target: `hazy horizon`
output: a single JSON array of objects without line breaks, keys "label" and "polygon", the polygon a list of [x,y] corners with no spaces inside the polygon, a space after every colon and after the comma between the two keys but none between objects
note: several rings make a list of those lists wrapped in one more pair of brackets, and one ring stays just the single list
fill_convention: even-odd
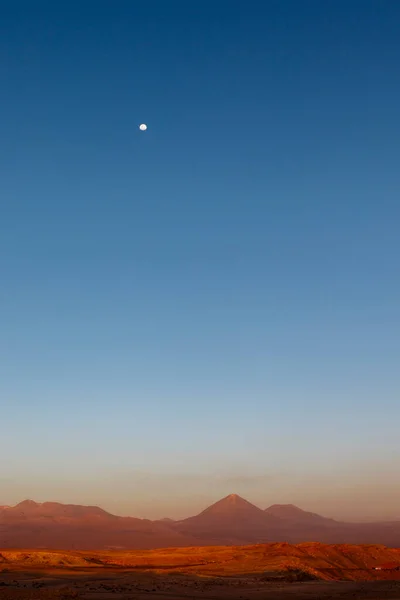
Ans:
[{"label": "hazy horizon", "polygon": [[[169,475],[137,473],[95,473],[90,480],[75,482],[68,479],[51,484],[39,480],[30,484],[5,482],[13,491],[6,496],[0,497],[0,505],[14,505],[26,499],[42,502],[51,501],[75,504],[96,505],[116,515],[152,519],[169,518],[180,519],[195,515],[222,498],[232,493],[237,494],[263,509],[273,504],[294,504],[304,510],[318,513],[323,516],[340,520],[358,522],[369,521],[400,520],[399,502],[400,485],[396,479],[397,463],[395,459],[389,465],[372,465],[376,468],[373,486],[368,480],[368,473],[355,475],[355,469],[350,468],[332,478],[321,473],[312,477],[304,474],[234,475],[232,470],[230,475],[212,474],[183,474]],[[79,482],[79,492],[70,492]]]},{"label": "hazy horizon", "polygon": [[26,498],[99,505],[113,513],[152,518],[191,516],[229,493],[237,493],[259,506],[290,503],[321,515],[346,520],[400,519],[400,381],[400,168],[400,36],[400,3],[369,0],[292,0],[220,3],[100,1],[0,3],[0,72],[2,87],[0,186],[0,368],[1,436],[0,501],[10,505]]}]

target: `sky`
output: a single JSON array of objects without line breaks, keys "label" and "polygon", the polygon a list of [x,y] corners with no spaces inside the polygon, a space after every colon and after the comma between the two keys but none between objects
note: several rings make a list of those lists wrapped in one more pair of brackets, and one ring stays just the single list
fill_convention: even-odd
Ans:
[{"label": "sky", "polygon": [[292,503],[327,516],[352,520],[400,519],[399,365],[400,361],[400,108],[400,3],[374,0],[162,1],[99,0],[95,2],[0,0],[0,385],[1,427],[0,504],[14,504],[26,498],[99,505],[117,514],[151,518],[190,516],[227,494],[237,493],[262,507],[275,503]]}]

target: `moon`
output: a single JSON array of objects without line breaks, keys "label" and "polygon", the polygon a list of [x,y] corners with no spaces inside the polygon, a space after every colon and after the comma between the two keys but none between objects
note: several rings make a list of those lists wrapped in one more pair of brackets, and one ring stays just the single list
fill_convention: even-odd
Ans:
[{"label": "moon", "polygon": [[147,125],[143,123],[144,124],[140,124],[139,127],[139,129],[142,131],[146,131],[147,129]]}]

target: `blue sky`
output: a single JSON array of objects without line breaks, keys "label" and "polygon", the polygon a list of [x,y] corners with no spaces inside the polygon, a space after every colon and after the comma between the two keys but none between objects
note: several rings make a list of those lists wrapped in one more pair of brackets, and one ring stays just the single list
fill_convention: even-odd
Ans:
[{"label": "blue sky", "polygon": [[[366,0],[237,2],[36,2],[0,2],[0,64],[2,117],[0,123],[0,397],[2,408],[1,452],[8,460],[0,469],[0,502],[13,503],[26,498],[102,504],[118,513],[152,517],[186,515],[233,491],[261,505],[287,501],[339,517],[398,517],[399,486],[392,477],[399,465],[400,254],[400,153],[399,4]],[[148,123],[147,133],[137,130],[140,122]]]}]

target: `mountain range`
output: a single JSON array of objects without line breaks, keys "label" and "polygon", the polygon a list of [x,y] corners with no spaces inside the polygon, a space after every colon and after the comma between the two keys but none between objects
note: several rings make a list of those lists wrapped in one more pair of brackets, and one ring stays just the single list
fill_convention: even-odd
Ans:
[{"label": "mountain range", "polygon": [[0,506],[0,548],[36,548],[59,549],[140,549],[194,546],[241,545],[274,542],[300,543],[305,542],[319,542],[331,544],[380,544],[391,547],[400,547],[400,521],[371,523],[346,523],[327,518],[314,513],[305,511],[293,505],[274,505],[264,510],[235,494],[231,494],[207,508],[198,515],[178,521],[164,519],[155,521],[113,515],[96,506],[83,506],[50,502],[38,503],[28,499],[14,506]]}]

